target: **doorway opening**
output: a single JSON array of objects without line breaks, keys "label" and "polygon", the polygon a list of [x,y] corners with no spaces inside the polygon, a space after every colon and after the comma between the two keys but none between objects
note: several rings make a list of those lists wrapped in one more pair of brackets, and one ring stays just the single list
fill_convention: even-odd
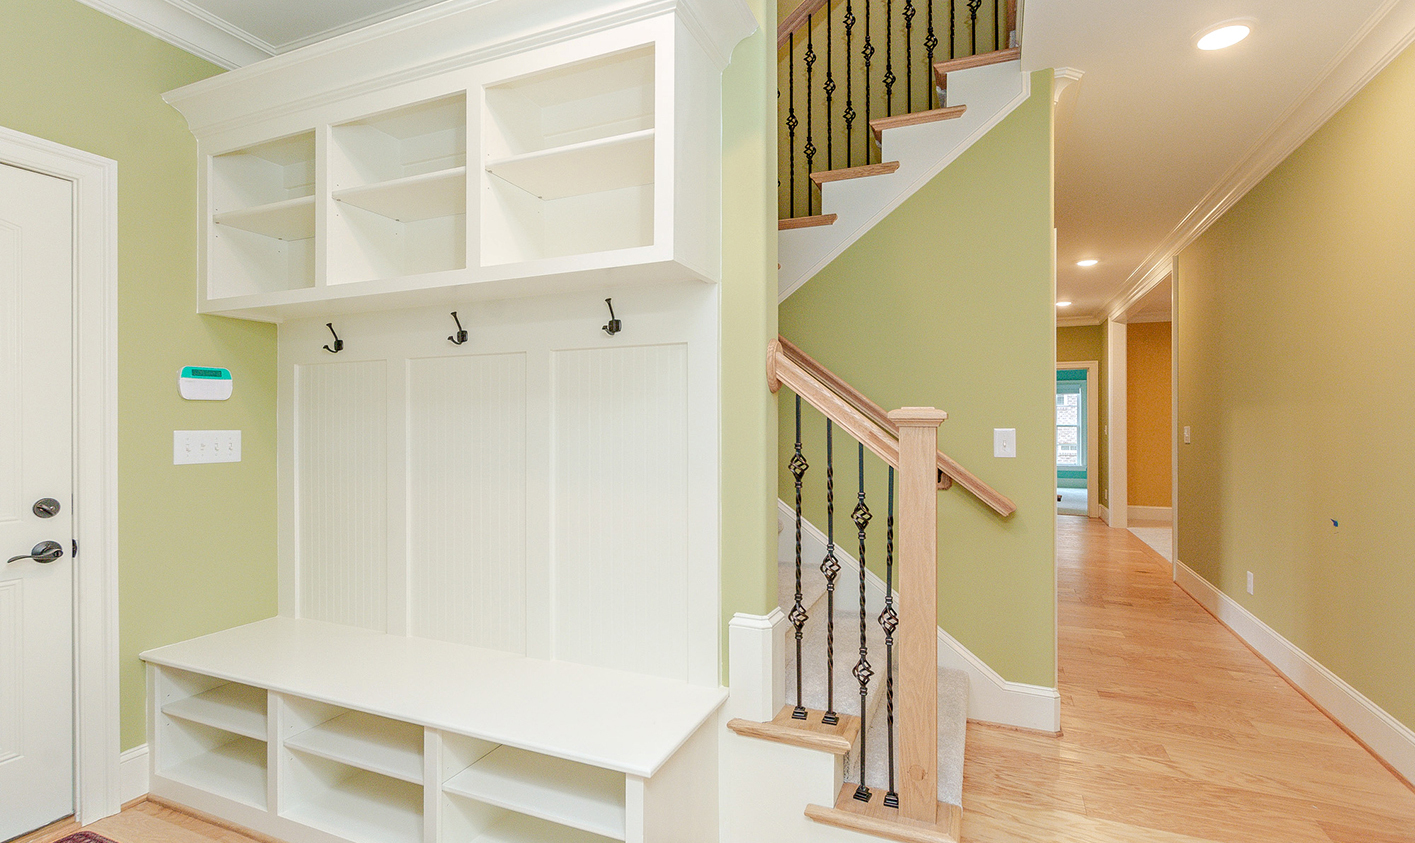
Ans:
[{"label": "doorway opening", "polygon": [[1057,514],[1096,517],[1100,514],[1097,487],[1099,472],[1098,449],[1098,397],[1095,393],[1098,370],[1097,361],[1057,362],[1056,403],[1056,464]]}]

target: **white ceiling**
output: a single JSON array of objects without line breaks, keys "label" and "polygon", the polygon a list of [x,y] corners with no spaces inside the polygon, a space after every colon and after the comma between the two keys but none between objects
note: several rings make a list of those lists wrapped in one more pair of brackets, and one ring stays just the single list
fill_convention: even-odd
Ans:
[{"label": "white ceiling", "polygon": [[[1415,37],[1415,0],[1024,0],[1022,26],[1024,69],[1068,68],[1082,79],[1062,91],[1056,121],[1056,223],[1058,230],[1057,298],[1074,302],[1062,315],[1067,324],[1083,324],[1137,310],[1139,299],[1166,276],[1168,258],[1291,151]],[[438,0],[80,0],[85,3],[227,68],[237,67],[433,4]],[[1255,30],[1247,40],[1228,50],[1206,53],[1194,48],[1194,36],[1211,25],[1238,18],[1251,19]],[[1144,319],[1160,318],[1164,302],[1150,294],[1144,304]],[[1081,270],[1074,263],[1083,258],[1099,258],[1098,266]]]}]

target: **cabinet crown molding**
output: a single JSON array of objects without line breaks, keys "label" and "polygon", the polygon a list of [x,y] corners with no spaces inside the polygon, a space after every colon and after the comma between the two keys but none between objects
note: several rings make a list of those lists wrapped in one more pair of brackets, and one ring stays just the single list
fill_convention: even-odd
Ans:
[{"label": "cabinet crown molding", "polygon": [[163,99],[181,113],[198,139],[250,122],[315,107],[370,91],[417,80],[672,12],[721,71],[728,64],[734,47],[758,28],[758,22],[742,0],[451,0],[166,92]]}]

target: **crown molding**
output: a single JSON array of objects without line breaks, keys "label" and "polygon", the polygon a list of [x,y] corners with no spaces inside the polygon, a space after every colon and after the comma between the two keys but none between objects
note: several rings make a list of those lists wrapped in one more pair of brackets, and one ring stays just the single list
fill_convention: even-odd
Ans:
[{"label": "crown molding", "polygon": [[[242,125],[303,111],[366,92],[415,81],[612,28],[676,13],[684,29],[703,45],[707,54],[724,68],[734,46],[757,28],[757,21],[741,0],[448,0],[170,91],[163,99],[181,112],[199,139]],[[234,112],[233,102],[247,106]]]},{"label": "crown molding", "polygon": [[1054,77],[1053,96],[1054,104],[1059,102],[1063,93],[1074,84],[1079,82],[1084,75],[1084,71],[1076,68],[1066,67],[1054,68]]},{"label": "crown molding", "polygon": [[1174,258],[1307,140],[1415,40],[1415,0],[1386,0],[1355,34],[1307,90],[1237,166],[1228,173],[1130,275],[1121,291],[1106,304],[1102,311],[1116,317],[1169,273]]},{"label": "crown molding", "polygon": [[274,47],[183,0],[78,0],[83,4],[194,55],[228,70],[251,64],[275,55]]},{"label": "crown molding", "polygon": [[1057,328],[1066,327],[1083,327],[1099,325],[1104,322],[1104,317],[1100,316],[1093,315],[1089,316],[1080,316],[1058,317],[1056,323]]}]

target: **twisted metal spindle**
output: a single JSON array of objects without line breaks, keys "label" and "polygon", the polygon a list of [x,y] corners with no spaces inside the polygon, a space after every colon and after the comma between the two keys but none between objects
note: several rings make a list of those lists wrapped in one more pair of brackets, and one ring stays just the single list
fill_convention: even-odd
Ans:
[{"label": "twisted metal spindle", "polygon": [[883,803],[889,807],[898,807],[899,800],[895,785],[894,693],[894,662],[893,658],[894,636],[899,624],[898,616],[893,604],[892,572],[894,560],[894,517],[895,469],[891,466],[888,471],[888,490],[885,606],[879,617],[879,622],[885,633],[886,657],[886,715],[888,758],[888,789]]},{"label": "twisted metal spindle", "polygon": [[810,216],[814,209],[814,192],[811,188],[810,174],[814,172],[814,160],[817,150],[813,138],[812,120],[813,108],[813,67],[817,58],[813,44],[813,14],[807,16],[806,33],[807,39],[805,52],[803,58],[806,74],[806,129],[805,144],[802,151],[805,159],[807,180],[805,186],[807,202],[806,215]]},{"label": "twisted metal spindle", "polygon": [[982,4],[982,0],[968,0],[967,4],[970,18],[971,42],[971,55],[977,55],[977,34],[978,12]]},{"label": "twisted metal spindle", "polygon": [[884,85],[886,102],[886,117],[894,114],[892,105],[893,87],[897,78],[893,71],[892,60],[894,22],[893,11],[893,0],[886,0],[885,22],[886,26],[886,52],[885,70],[882,79]]},{"label": "twisted metal spindle", "polygon": [[934,107],[937,88],[933,74],[933,66],[935,62],[935,52],[939,41],[934,28],[934,0],[927,0],[926,9],[926,36],[923,43],[926,49],[928,72],[928,101],[930,110]]},{"label": "twisted metal spindle", "polygon": [[807,716],[803,701],[802,670],[802,650],[803,628],[809,618],[803,606],[802,573],[802,478],[809,466],[802,454],[801,439],[801,400],[798,394],[795,400],[796,439],[794,455],[788,464],[795,481],[795,583],[794,604],[788,618],[795,630],[796,672],[796,703],[792,715],[793,719],[804,720]]},{"label": "twisted metal spindle", "polygon": [[857,19],[854,14],[852,0],[847,0],[842,21],[845,27],[844,45],[846,57],[846,98],[842,116],[845,126],[844,136],[846,145],[845,152],[846,166],[854,166],[854,160],[852,152],[853,138],[852,126],[857,115],[853,105],[853,54],[852,49],[853,29]]},{"label": "twisted metal spindle", "polygon": [[871,101],[872,80],[871,71],[872,60],[875,50],[871,40],[870,27],[871,18],[870,9],[870,0],[864,0],[864,37],[861,52],[864,68],[864,149],[865,153],[863,163],[868,164],[871,157],[871,142],[873,134],[870,122],[872,118]]},{"label": "twisted metal spindle", "polygon": [[827,612],[827,709],[822,718],[822,724],[836,725],[840,721],[833,705],[834,612],[834,602],[836,579],[841,567],[836,557],[833,532],[834,514],[833,473],[833,424],[827,416],[826,423],[826,439],[827,545],[826,554],[821,564],[821,570],[826,580]]},{"label": "twisted metal spindle", "polygon": [[[906,96],[906,113],[913,113],[913,63],[912,58],[913,36],[913,21],[917,11],[912,0],[905,0],[902,16],[904,22],[905,60],[906,80],[905,84]],[[931,67],[928,75],[931,77]]]},{"label": "twisted metal spindle", "polygon": [[795,110],[794,77],[794,32],[788,35],[788,113],[786,124],[788,131],[789,169],[788,183],[789,211],[788,216],[796,217],[796,185],[795,181],[796,161],[795,145],[796,129],[799,123]]},{"label": "twisted metal spindle", "polygon": [[864,447],[861,443],[858,447],[858,472],[859,484],[858,501],[851,517],[858,529],[859,555],[859,605],[860,627],[859,659],[852,672],[860,687],[860,777],[854,796],[856,800],[868,802],[872,794],[865,782],[866,758],[866,726],[868,684],[873,674],[868,658],[866,615],[866,529],[872,517],[865,500],[864,461]]},{"label": "twisted metal spindle", "polygon": [[826,72],[823,90],[825,97],[826,125],[826,144],[827,170],[834,170],[833,145],[833,95],[837,87],[833,74],[833,43],[831,17],[828,5],[825,10],[826,58]]},{"label": "twisted metal spindle", "polygon": [[949,4],[949,59],[955,58],[956,53],[956,6],[957,0],[948,0]]}]

